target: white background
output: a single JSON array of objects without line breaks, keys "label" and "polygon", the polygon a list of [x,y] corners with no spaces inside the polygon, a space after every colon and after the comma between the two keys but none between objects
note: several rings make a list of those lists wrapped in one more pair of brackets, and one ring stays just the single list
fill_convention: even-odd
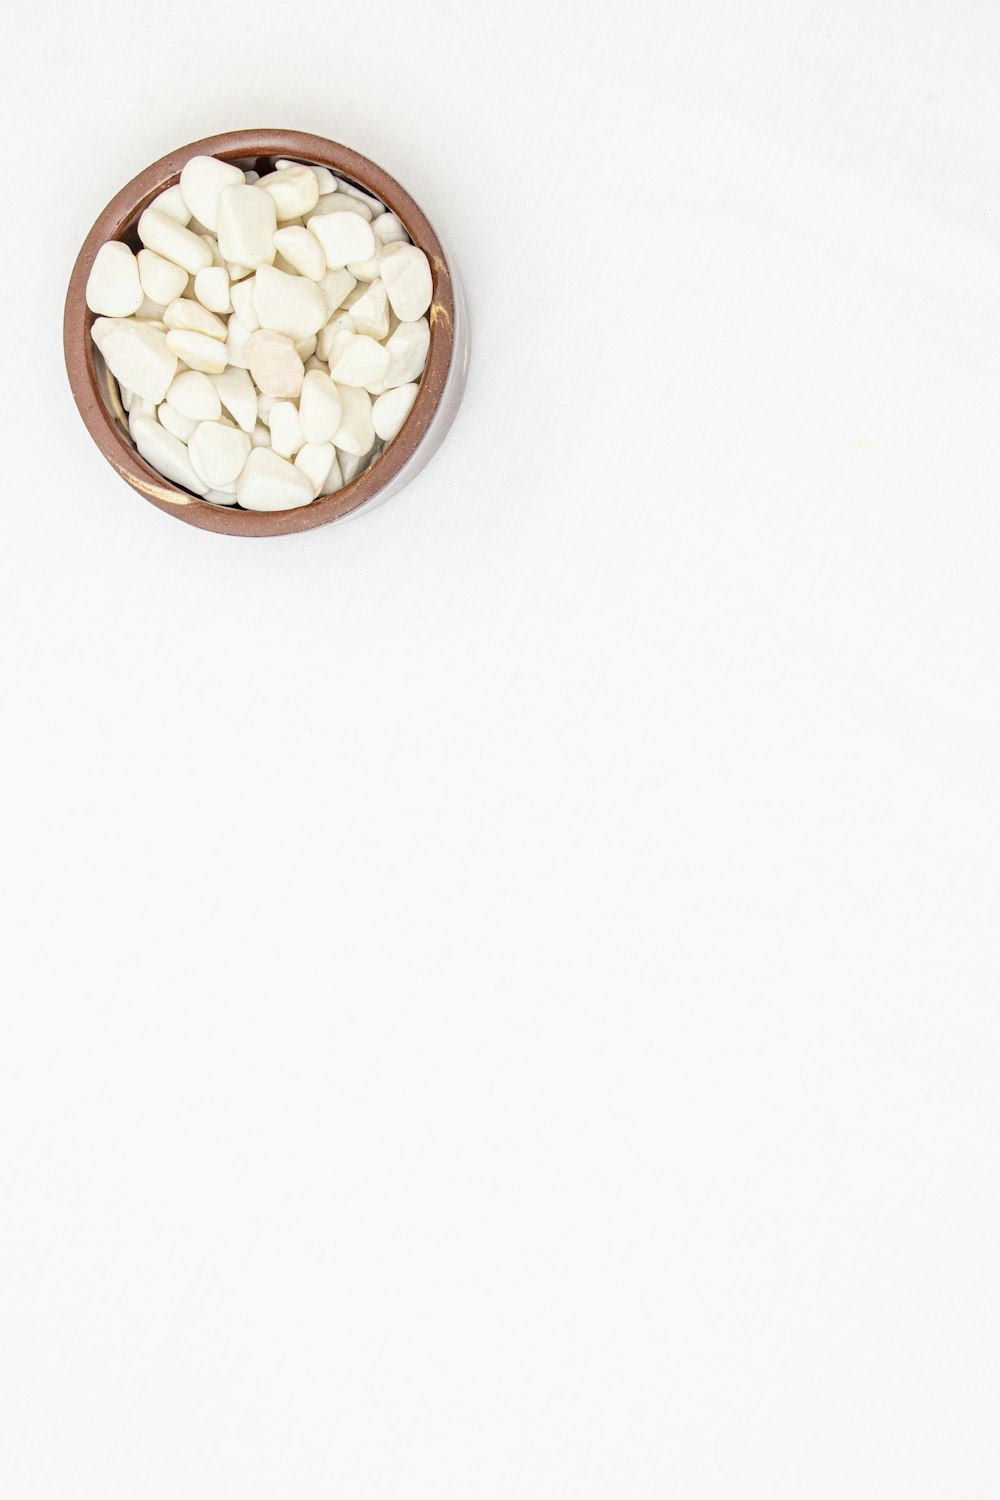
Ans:
[{"label": "white background", "polygon": [[[992,0],[676,0],[333,3],[93,6],[10,6],[4,25],[3,606],[7,898],[0,1066],[0,1492],[5,1500],[728,1500],[994,1500],[1000,1490],[998,649],[1000,642],[1000,15]],[[61,300],[78,245],[108,197],[155,156],[208,132],[263,124],[311,130],[353,144],[401,178],[445,235],[469,291],[475,344],[468,395],[450,439],[420,480],[376,514],[323,532],[254,543],[199,533],[156,511],[115,478],[77,418],[61,363]]]}]

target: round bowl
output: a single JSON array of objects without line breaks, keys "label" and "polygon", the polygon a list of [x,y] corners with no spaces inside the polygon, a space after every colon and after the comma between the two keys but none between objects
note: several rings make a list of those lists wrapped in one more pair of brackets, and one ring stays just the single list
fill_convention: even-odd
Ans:
[{"label": "round bowl", "polygon": [[[296,532],[331,523],[388,499],[419,473],[442,441],[461,403],[468,363],[468,324],[461,291],[440,239],[419,206],[389,174],[359,153],[324,138],[294,131],[261,129],[232,132],[205,138],[170,152],[133,178],[103,210],[83,243],[70,279],[64,313],[64,352],[72,392],[85,424],[106,459],[127,482],[155,506],[199,528],[240,536],[270,536]],[[117,387],[90,335],[94,316],[86,305],[86,285],[96,252],[106,240],[123,240],[138,249],[136,226],[141,213],[158,194],[178,181],[182,167],[193,155],[211,155],[263,173],[272,170],[276,158],[290,158],[326,167],[384,203],[402,221],[412,241],[426,253],[432,270],[433,294],[428,316],[431,332],[428,356],[415,402],[401,430],[374,461],[341,490],[301,507],[285,511],[255,511],[213,504],[172,483],[146,464],[133,445]]]}]

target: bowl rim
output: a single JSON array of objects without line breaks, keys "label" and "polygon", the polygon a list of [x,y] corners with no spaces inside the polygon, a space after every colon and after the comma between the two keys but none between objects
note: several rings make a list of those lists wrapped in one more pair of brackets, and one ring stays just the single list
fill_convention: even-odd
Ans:
[{"label": "bowl rim", "polygon": [[[294,533],[334,522],[370,502],[397,477],[422,444],[440,404],[455,352],[455,292],[448,260],[433,227],[414,199],[383,168],[347,146],[316,135],[283,129],[247,129],[209,136],[172,150],[132,178],[108,203],[85,238],[73,268],[65,301],[63,335],[65,361],[72,393],[84,422],[103,456],[129,484],[155,506],[197,527],[229,535],[268,536]],[[178,182],[182,167],[194,155],[212,155],[224,160],[292,158],[325,166],[371,194],[398,216],[412,239],[427,255],[432,271],[432,300],[428,315],[431,334],[427,360],[414,404],[400,431],[373,463],[341,490],[293,510],[257,511],[222,506],[202,499],[173,484],[146,463],[132,445],[103,398],[90,330],[95,317],[86,305],[86,284],[99,246],[130,231],[144,208],[161,192]]]}]

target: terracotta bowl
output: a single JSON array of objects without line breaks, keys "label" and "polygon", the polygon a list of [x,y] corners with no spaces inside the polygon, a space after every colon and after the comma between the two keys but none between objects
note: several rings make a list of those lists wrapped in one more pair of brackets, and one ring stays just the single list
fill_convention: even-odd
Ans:
[{"label": "terracotta bowl", "polygon": [[[454,269],[428,219],[404,189],[382,169],[354,150],[319,137],[292,131],[263,129],[233,132],[210,137],[179,148],[146,168],[118,193],[99,216],[81,248],[70,280],[64,315],[65,360],[74,397],[86,425],[105,458],[131,486],[153,504],[184,521],[204,529],[241,536],[270,536],[301,531],[333,522],[389,498],[413,478],[437,449],[451,424],[463,394],[468,360],[467,317]],[[94,317],[85,303],[86,284],[96,252],[106,240],[118,239],[140,248],[135,231],[140,214],[160,192],[177,182],[184,163],[197,154],[211,155],[263,173],[272,170],[275,158],[286,157],[325,166],[385,203],[429,257],[433,278],[430,348],[416,400],[401,430],[367,469],[338,492],[289,511],[261,512],[212,504],[173,484],[145,463],[132,443],[116,385],[89,333]]]}]

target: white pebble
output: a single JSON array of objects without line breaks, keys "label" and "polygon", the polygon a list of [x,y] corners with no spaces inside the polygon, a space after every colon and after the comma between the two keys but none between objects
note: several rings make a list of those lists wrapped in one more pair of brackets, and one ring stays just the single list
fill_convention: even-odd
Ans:
[{"label": "white pebble", "polygon": [[348,455],[363,456],[369,452],[375,441],[375,433],[371,418],[372,401],[366,390],[345,386],[339,390],[343,408],[342,423],[333,439],[338,450]]},{"label": "white pebble", "polygon": [[327,316],[323,294],[315,282],[301,276],[289,275],[268,265],[261,265],[257,271],[253,293],[253,307],[262,328],[285,334],[293,340],[307,338],[316,333],[325,323]]},{"label": "white pebble", "polygon": [[269,427],[271,413],[279,398],[265,395],[262,393],[257,396],[257,402],[258,420]]},{"label": "white pebble", "polygon": [[396,436],[410,412],[417,394],[418,386],[415,382],[394,388],[381,395],[372,404],[372,419],[374,430],[378,437],[389,442]]},{"label": "white pebble", "polygon": [[272,263],[275,255],[274,234],[277,222],[274,199],[258,187],[242,184],[225,188],[219,195],[218,212],[218,233],[219,247],[224,259],[253,267]]},{"label": "white pebble", "polygon": [[295,458],[295,466],[306,474],[313,486],[314,497],[318,497],[336,458],[336,451],[332,442],[306,443],[299,450]]},{"label": "white pebble", "polygon": [[253,268],[234,262],[227,262],[226,267],[231,283],[239,282],[251,274]]},{"label": "white pebble", "polygon": [[211,251],[200,235],[184,227],[168,215],[149,207],[141,215],[138,226],[138,235],[143,245],[192,274],[212,263]]},{"label": "white pebble", "polygon": [[304,440],[298,409],[293,401],[277,401],[270,412],[270,426],[271,444],[274,451],[283,457],[291,458],[303,444]]},{"label": "white pebble", "polygon": [[236,481],[251,452],[251,445],[248,436],[238,429],[213,421],[204,421],[198,426],[189,443],[189,453],[192,464],[211,488],[220,488]]},{"label": "white pebble", "polygon": [[213,266],[196,273],[195,281],[195,295],[200,303],[212,313],[221,314],[230,314],[232,307],[229,274],[225,266]]},{"label": "white pebble", "polygon": [[305,440],[311,443],[325,443],[331,441],[342,423],[343,408],[340,394],[329,375],[317,370],[307,370],[303,380],[299,404],[299,412],[302,430]]},{"label": "white pebble", "polygon": [[249,435],[252,447],[269,447],[271,442],[269,429],[263,422],[257,422]]},{"label": "white pebble", "polygon": [[166,340],[168,349],[192,369],[208,374],[220,373],[227,365],[227,346],[222,340],[186,328],[167,331]]},{"label": "white pebble", "polygon": [[276,248],[285,261],[299,274],[320,283],[328,273],[323,249],[319,242],[309,230],[302,226],[293,226],[278,229],[274,236]]},{"label": "white pebble", "polygon": [[184,200],[178,183],[158,195],[149,206],[173,219],[183,227],[188,225],[192,217],[191,212]]},{"label": "white pebble", "polygon": [[356,285],[356,279],[344,268],[333,270],[327,270],[319,283],[326,305],[328,317],[333,315],[342,304],[344,298],[353,291]]},{"label": "white pebble", "polygon": [[156,417],[160,424],[170,433],[186,444],[197,428],[198,422],[183,415],[167,401],[163,401],[156,409]]},{"label": "white pebble", "polygon": [[283,221],[302,217],[316,206],[319,196],[319,185],[316,175],[309,166],[292,165],[262,177],[257,185],[260,189],[269,193],[275,202],[278,221]]},{"label": "white pebble", "polygon": [[133,437],[140,455],[160,474],[170,481],[187,489],[198,495],[204,495],[209,487],[196,473],[191,463],[187,448],[181,440],[167,431],[153,417],[141,417],[134,424]]},{"label": "white pebble", "polygon": [[142,397],[134,394],[130,407],[129,418],[129,430],[134,440],[134,426],[142,417],[155,418],[157,407]]},{"label": "white pebble", "polygon": [[181,173],[179,185],[183,200],[195,218],[208,229],[214,232],[218,227],[219,198],[223,190],[234,185],[245,185],[244,174],[238,167],[209,156],[197,156],[187,162]]},{"label": "white pebble", "polygon": [[372,220],[372,229],[376,239],[381,244],[400,242],[408,242],[409,237],[405,228],[396,215],[388,212],[380,215]]},{"label": "white pebble", "polygon": [[231,298],[235,315],[248,331],[256,331],[260,326],[259,320],[253,306],[253,297],[256,280],[255,274],[231,288]]},{"label": "white pebble", "polygon": [[[328,268],[332,270],[345,267],[351,262],[368,260],[374,255],[376,242],[369,223],[358,214],[348,213],[331,213],[310,218],[307,226],[322,245]],[[338,195],[332,195],[327,201],[334,201]]]},{"label": "white pebble", "polygon": [[224,268],[226,263],[221,255],[217,241],[214,235],[208,233],[204,233],[200,236],[205,242],[209,249],[212,256],[212,266],[218,268]]},{"label": "white pebble", "polygon": [[[310,169],[315,175],[318,186],[318,191],[321,196],[337,191],[337,181],[327,168],[308,163]],[[276,159],[276,166],[278,170],[283,170],[304,164],[285,159]]]},{"label": "white pebble", "polygon": [[361,334],[350,335],[350,341],[336,356],[332,351],[330,361],[330,370],[332,381],[341,386],[364,387],[384,379],[390,365],[390,353],[385,347],[369,336]]},{"label": "white pebble", "polygon": [[178,298],[165,309],[163,321],[169,330],[190,330],[224,342],[227,335],[227,325],[218,317],[209,311],[198,302],[188,298]]},{"label": "white pebble", "polygon": [[234,315],[229,319],[226,346],[226,354],[228,364],[237,368],[249,369],[249,359],[246,352],[246,346],[254,330],[250,330],[243,325],[239,318]]},{"label": "white pebble", "polygon": [[386,288],[381,281],[372,281],[362,296],[352,303],[350,313],[358,332],[379,340],[385,339],[389,332],[389,308]]},{"label": "white pebble", "polygon": [[365,454],[355,455],[342,452],[338,455],[344,484],[350,483],[361,472],[368,467],[371,457],[370,448]]},{"label": "white pebble", "polygon": [[110,241],[101,246],[96,255],[86,284],[86,301],[89,309],[99,315],[125,318],[137,312],[144,298],[136,257],[125,243]]},{"label": "white pebble", "polygon": [[164,258],[152,250],[144,248],[138,252],[137,262],[141,285],[146,297],[155,303],[166,305],[184,294],[189,280],[188,274],[183,268]]},{"label": "white pebble", "polygon": [[334,456],[327,474],[320,488],[320,494],[325,495],[336,492],[344,486],[344,480],[338,454],[334,448]]},{"label": "white pebble", "polygon": [[372,216],[380,215],[385,212],[385,205],[374,197],[343,178],[336,178],[340,191],[367,207]]},{"label": "white pebble", "polygon": [[373,219],[372,211],[363,203],[358,200],[338,192],[321,198],[313,212],[313,216],[323,216],[342,213],[351,213],[371,223]]},{"label": "white pebble", "polygon": [[150,324],[131,320],[97,318],[92,327],[92,336],[113,376],[134,393],[155,404],[163,400],[176,371],[177,359],[169,347],[165,333]]},{"label": "white pebble", "polygon": [[421,317],[430,306],[433,292],[431,269],[426,255],[418,246],[396,242],[384,246],[380,262],[380,276],[387,289],[389,300],[396,315],[402,321],[412,321]]},{"label": "white pebble", "polygon": [[186,370],[177,374],[168,389],[166,400],[179,414],[196,422],[217,420],[221,414],[221,403],[218,390],[208,375],[198,371]]},{"label": "white pebble", "polygon": [[389,368],[382,381],[388,388],[394,388],[418,379],[424,368],[430,343],[430,328],[426,317],[410,322],[401,322],[384,345],[390,356]]},{"label": "white pebble", "polygon": [[212,383],[222,404],[244,432],[253,432],[257,417],[257,397],[252,380],[247,370],[229,367],[222,372],[212,376]]},{"label": "white pebble", "polygon": [[236,491],[237,500],[244,508],[262,511],[276,511],[294,508],[311,503],[313,499],[313,487],[308,478],[302,471],[266,447],[253,448],[238,479]]},{"label": "white pebble", "polygon": [[163,304],[156,302],[144,297],[143,301],[135,314],[136,319],[146,322],[152,322],[164,328],[163,317],[166,309]]},{"label": "white pebble", "polygon": [[304,365],[291,338],[271,330],[261,329],[250,334],[246,341],[245,351],[251,375],[261,393],[278,398],[294,398],[299,394],[304,374]]}]

